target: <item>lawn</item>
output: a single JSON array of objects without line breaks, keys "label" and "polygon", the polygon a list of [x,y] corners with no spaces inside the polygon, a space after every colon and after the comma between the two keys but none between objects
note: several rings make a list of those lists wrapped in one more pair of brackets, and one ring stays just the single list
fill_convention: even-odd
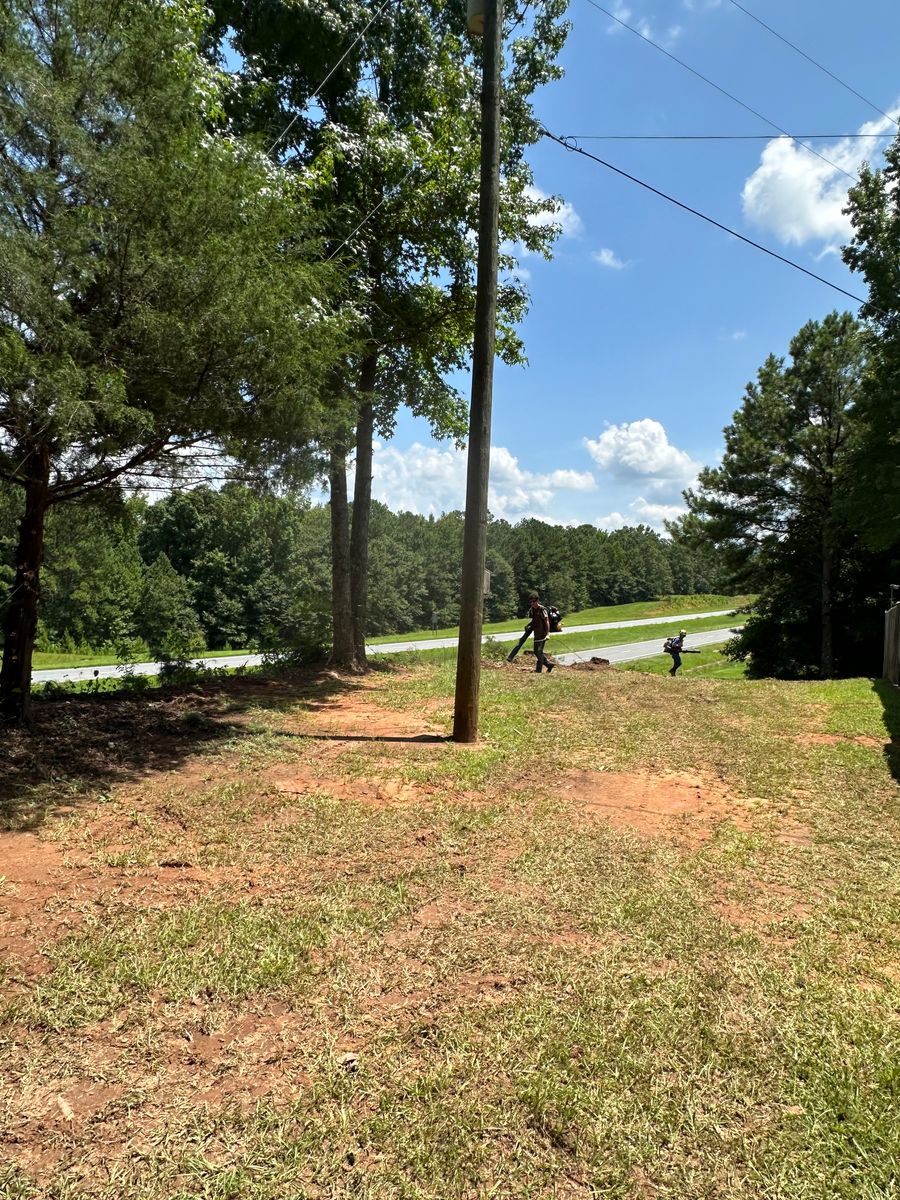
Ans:
[{"label": "lawn", "polygon": [[[724,679],[744,679],[746,675],[746,664],[728,660],[718,646],[702,647],[697,653],[683,654],[682,665],[678,673],[680,678],[693,677]],[[637,671],[659,675],[666,675],[672,669],[672,656],[661,654],[656,656],[621,665],[621,669]]]},{"label": "lawn", "polygon": [[231,679],[143,696],[72,698],[38,707],[39,734],[8,737],[0,748],[0,794],[8,832],[0,838],[4,1029],[0,1043],[0,1195],[31,1200],[296,1200],[315,1197],[420,1200],[539,1198],[870,1200],[897,1194],[900,1007],[900,705],[897,692],[867,680],[797,684],[579,669],[538,676],[523,667],[487,664],[482,674],[481,743],[460,747],[446,741],[452,714],[453,669],[429,663],[347,679],[328,672],[276,679]]}]

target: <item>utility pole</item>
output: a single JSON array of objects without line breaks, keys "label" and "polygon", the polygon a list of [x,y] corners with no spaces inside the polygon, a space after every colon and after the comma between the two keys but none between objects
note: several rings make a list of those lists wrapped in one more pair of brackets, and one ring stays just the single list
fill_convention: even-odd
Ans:
[{"label": "utility pole", "polygon": [[483,78],[481,108],[480,180],[477,285],[468,450],[460,626],[458,649],[453,739],[466,744],[477,740],[489,479],[492,390],[495,351],[498,257],[500,134],[503,8],[503,0],[469,0],[469,29],[483,34]]}]

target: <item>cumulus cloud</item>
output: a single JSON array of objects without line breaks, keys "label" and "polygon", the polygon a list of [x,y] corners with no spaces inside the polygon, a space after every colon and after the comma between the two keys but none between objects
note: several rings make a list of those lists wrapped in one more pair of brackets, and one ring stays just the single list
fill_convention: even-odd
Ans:
[{"label": "cumulus cloud", "polygon": [[662,424],[649,418],[607,427],[597,440],[584,439],[584,445],[599,467],[621,481],[645,480],[655,490],[686,486],[696,475],[701,465],[683,451],[672,445]]},{"label": "cumulus cloud", "polygon": [[682,515],[687,511],[684,505],[672,504],[656,504],[648,501],[643,497],[639,496],[630,506],[631,511],[635,513],[641,522],[661,530],[666,520],[673,520]]},{"label": "cumulus cloud", "polygon": [[673,520],[682,515],[686,510],[683,505],[673,504],[658,504],[650,502],[641,495],[628,505],[628,512],[613,511],[595,519],[594,524],[597,528],[610,532],[628,526],[635,526],[641,524],[649,526],[658,532],[664,532],[666,521]]},{"label": "cumulus cloud", "polygon": [[[466,453],[455,449],[415,444],[404,450],[377,442],[374,450],[373,467],[373,497],[396,511],[411,511],[427,515],[463,508],[465,503],[466,469]],[[545,473],[531,472],[521,467],[517,458],[507,448],[495,446],[492,450],[488,507],[495,516],[515,521],[531,516],[546,520],[555,520],[551,507],[560,491],[588,492],[596,489],[596,481],[591,473],[560,469]]]},{"label": "cumulus cloud", "polygon": [[[823,253],[834,252],[850,239],[851,229],[849,218],[843,213],[852,179],[841,172],[855,176],[864,161],[877,158],[883,142],[868,138],[842,139],[830,144],[814,143],[821,158],[786,137],[768,142],[762,153],[759,167],[746,179],[742,193],[743,212],[748,220],[774,234],[785,246],[817,243]],[[859,132],[865,134],[894,133],[895,126],[889,118],[881,118],[861,125]],[[892,117],[900,117],[900,107],[894,107]]]},{"label": "cumulus cloud", "polygon": [[573,205],[566,201],[554,198],[535,185],[527,185],[524,190],[526,197],[534,202],[542,202],[553,201],[555,205],[554,209],[532,215],[527,219],[532,226],[559,225],[563,237],[577,237],[583,230],[583,222]]},{"label": "cumulus cloud", "polygon": [[620,512],[614,511],[594,519],[594,524],[597,528],[609,532],[614,531],[634,522]]},{"label": "cumulus cloud", "polygon": [[592,260],[603,267],[615,270],[623,270],[627,264],[622,260],[617,257],[613,250],[606,248],[602,248],[601,250],[592,252],[591,255]]}]

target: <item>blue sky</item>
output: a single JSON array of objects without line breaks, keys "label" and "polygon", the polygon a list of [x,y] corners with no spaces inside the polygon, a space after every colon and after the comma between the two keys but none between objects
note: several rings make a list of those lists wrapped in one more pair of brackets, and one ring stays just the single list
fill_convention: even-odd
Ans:
[{"label": "blue sky", "polygon": [[[514,522],[528,515],[565,523],[586,521],[607,529],[643,521],[656,527],[681,508],[680,492],[721,450],[721,432],[768,352],[782,354],[802,323],[853,302],[592,163],[546,140],[531,152],[536,186],[565,200],[560,216],[565,231],[551,263],[525,256],[533,306],[522,330],[529,360],[527,369],[497,366],[494,394],[491,511]],[[594,134],[764,134],[776,132],[582,0],[573,0],[564,80],[541,93],[536,110],[548,129],[561,135],[582,135],[581,146],[860,296],[865,288],[843,265],[837,250],[848,234],[840,210],[850,179],[790,141],[591,141]],[[789,133],[812,135],[897,130],[895,126],[757,25],[729,0],[598,0]],[[881,108],[900,117],[900,4],[885,0],[740,0],[747,8]],[[374,495],[394,509],[441,512],[464,504],[464,456],[431,440],[426,424],[403,415],[394,438],[376,449]],[[888,139],[845,142],[834,138],[810,144],[851,174]]]}]

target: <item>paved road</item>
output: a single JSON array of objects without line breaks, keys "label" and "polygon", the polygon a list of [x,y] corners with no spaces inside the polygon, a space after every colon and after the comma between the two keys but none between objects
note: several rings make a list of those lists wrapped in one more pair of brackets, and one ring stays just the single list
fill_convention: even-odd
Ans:
[{"label": "paved road", "polygon": [[[662,653],[662,639],[657,638],[650,641],[638,642],[551,655],[556,662],[565,665],[588,661],[594,656],[605,658],[612,663],[630,661],[656,656]],[[723,643],[732,637],[732,629],[704,631],[689,635],[688,649]],[[683,660],[686,666],[690,666],[690,658]]]},{"label": "paved road", "polygon": [[[677,616],[649,618],[580,626],[565,626],[565,634],[665,624],[675,625],[708,617],[729,616],[732,610],[715,611]],[[32,683],[89,681],[94,678],[113,678],[122,676],[122,668],[114,665],[96,667],[62,668],[33,671]],[[458,639],[454,637],[435,639],[384,643],[367,646],[367,654],[375,655],[456,647]],[[197,660],[198,665],[210,669],[260,665],[264,658],[260,653],[202,658]],[[621,653],[633,646],[652,645],[655,649],[633,655],[634,659],[658,653],[661,643],[658,639],[650,643],[637,643],[597,650],[579,651],[573,661],[579,661],[598,653],[612,661],[628,661]],[[152,676],[159,673],[162,664],[156,662],[136,663],[133,668],[134,675]],[[522,634],[518,631],[485,635],[493,640],[503,642],[516,642]],[[715,640],[725,641],[729,635],[727,631],[711,631]],[[709,634],[691,635],[693,644],[700,644],[699,639]],[[559,662],[566,662],[571,655],[558,655]]]}]

